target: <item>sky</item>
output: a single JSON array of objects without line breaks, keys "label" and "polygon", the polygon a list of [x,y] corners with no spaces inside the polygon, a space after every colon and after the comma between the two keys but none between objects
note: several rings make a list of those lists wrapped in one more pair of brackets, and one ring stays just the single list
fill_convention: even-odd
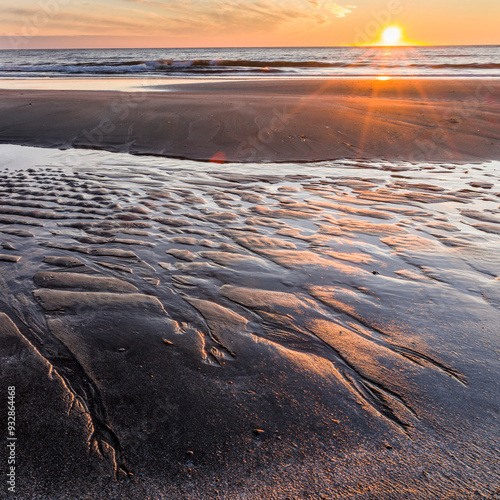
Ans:
[{"label": "sky", "polygon": [[339,46],[377,43],[380,39],[380,33],[386,25],[400,25],[407,43],[447,45],[500,44],[500,0],[494,0],[224,0],[15,0],[0,0],[0,48],[67,48],[122,47],[126,48],[159,47],[184,47]]}]

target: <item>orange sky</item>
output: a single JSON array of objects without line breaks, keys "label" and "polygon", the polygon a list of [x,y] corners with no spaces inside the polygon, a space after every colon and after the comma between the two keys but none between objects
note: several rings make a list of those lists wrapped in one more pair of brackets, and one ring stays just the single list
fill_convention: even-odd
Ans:
[{"label": "orange sky", "polygon": [[21,0],[2,8],[0,48],[147,47],[294,46],[310,46],[349,45],[376,42],[383,27],[389,24],[397,24],[403,28],[406,39],[412,42],[428,44],[500,44],[498,24],[500,20],[500,0],[349,0],[337,2],[326,0],[176,0]]}]

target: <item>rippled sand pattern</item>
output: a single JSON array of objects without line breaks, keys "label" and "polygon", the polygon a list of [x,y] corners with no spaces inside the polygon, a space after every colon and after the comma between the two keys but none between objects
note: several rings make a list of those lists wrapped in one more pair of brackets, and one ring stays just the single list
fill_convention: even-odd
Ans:
[{"label": "rippled sand pattern", "polygon": [[[308,480],[311,498],[320,490],[329,498],[395,498],[396,490],[411,498],[467,498],[476,491],[490,499],[498,486],[498,374],[498,326],[500,322],[500,198],[499,165],[422,165],[351,162],[304,165],[218,165],[139,158],[91,152],[58,152],[52,161],[25,169],[22,162],[0,171],[0,323],[7,342],[0,352],[8,370],[45,418],[55,418],[65,433],[58,441],[40,437],[44,426],[30,420],[27,439],[41,440],[33,449],[51,448],[56,465],[45,465],[61,487],[80,468],[98,483],[111,475],[127,482],[130,495],[155,494],[159,491],[203,497],[212,486],[231,499],[274,473],[274,483],[265,485],[262,497],[305,498],[303,474],[313,469],[318,478]],[[36,374],[43,393],[31,394],[27,381]],[[51,469],[63,461],[72,463],[64,477]]]}]

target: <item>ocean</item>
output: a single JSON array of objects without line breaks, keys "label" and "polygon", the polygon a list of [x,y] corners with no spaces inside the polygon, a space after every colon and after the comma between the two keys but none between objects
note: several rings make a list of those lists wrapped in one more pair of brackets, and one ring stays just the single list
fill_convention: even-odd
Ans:
[{"label": "ocean", "polygon": [[90,49],[68,50],[0,50],[0,78],[18,79],[23,78],[83,77],[104,78],[112,77],[174,79],[277,77],[371,77],[378,76],[401,77],[500,77],[500,46],[403,46],[395,47],[241,48],[151,49]]}]

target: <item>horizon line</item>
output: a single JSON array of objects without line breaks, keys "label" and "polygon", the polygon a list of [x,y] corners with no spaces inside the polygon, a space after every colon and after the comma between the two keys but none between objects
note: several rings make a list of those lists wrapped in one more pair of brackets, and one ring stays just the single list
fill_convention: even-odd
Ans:
[{"label": "horizon line", "polygon": [[[84,47],[54,47],[50,48],[46,47],[38,48],[37,47],[25,48],[0,47],[0,51],[45,50],[166,50],[179,49],[183,50],[200,49],[290,49],[313,48],[323,49],[328,48],[394,48],[419,47],[500,47],[500,44],[447,44],[417,43],[406,43],[391,45],[385,45],[375,42],[362,44],[330,45],[295,45],[281,46],[277,45],[233,46],[166,46],[136,47],[129,46],[119,47],[114,46]],[[92,35],[84,35],[80,37],[63,36],[60,38],[76,38],[89,37]],[[0,40],[9,36],[0,36]],[[37,37],[40,38],[53,38],[51,37]]]}]

